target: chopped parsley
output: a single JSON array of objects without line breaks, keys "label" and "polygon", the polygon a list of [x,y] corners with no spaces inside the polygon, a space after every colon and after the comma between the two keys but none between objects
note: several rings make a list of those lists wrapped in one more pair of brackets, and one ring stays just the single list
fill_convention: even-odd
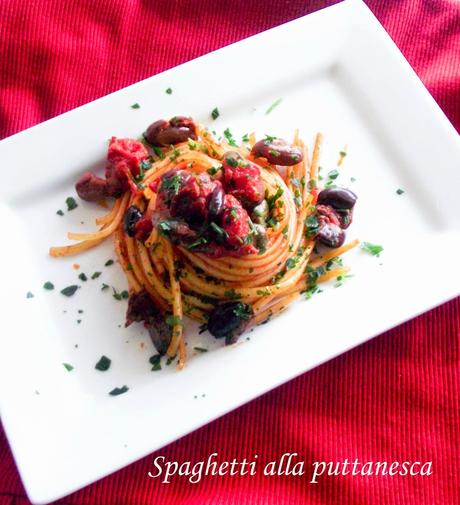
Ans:
[{"label": "chopped parsley", "polygon": [[314,215],[309,215],[305,220],[306,231],[306,235],[308,238],[313,236],[317,234],[319,227],[319,222],[316,216]]},{"label": "chopped parsley", "polygon": [[212,176],[216,175],[218,172],[218,171],[222,169],[222,166],[218,166],[220,167],[212,167],[208,169],[207,168],[207,173]]},{"label": "chopped parsley", "polygon": [[265,114],[267,115],[271,113],[275,108],[279,106],[282,101],[282,98],[278,98],[277,100],[272,103],[266,111]]},{"label": "chopped parsley", "polygon": [[113,286],[112,288],[113,292],[113,296],[116,300],[120,301],[124,299],[128,299],[129,298],[129,294],[127,290],[122,290],[124,291],[118,292]]},{"label": "chopped parsley", "polygon": [[139,103],[135,102],[137,103],[132,104],[130,107],[133,109],[139,109],[140,107]]},{"label": "chopped parsley", "polygon": [[224,292],[224,297],[230,300],[237,300],[241,298],[242,297],[241,294],[237,293],[234,288],[232,288]]},{"label": "chopped parsley", "polygon": [[114,260],[113,259],[109,259],[109,260],[105,262],[104,266],[108,267],[109,266],[113,265],[114,264]]},{"label": "chopped parsley", "polygon": [[228,144],[232,146],[237,147],[237,144],[233,137],[233,136],[229,128],[227,128],[223,132]]},{"label": "chopped parsley", "polygon": [[193,347],[194,350],[198,352],[203,353],[208,352],[208,349],[206,348],[201,347],[197,346]]},{"label": "chopped parsley", "polygon": [[396,192],[399,196],[400,195],[404,194],[405,192],[403,189],[399,188],[396,190]]},{"label": "chopped parsley", "polygon": [[160,160],[163,160],[165,158],[165,154],[163,152],[160,147],[156,146],[152,146],[152,149],[156,155]]},{"label": "chopped parsley", "polygon": [[53,290],[54,288],[54,284],[49,281],[48,281],[44,283],[43,288],[46,290]]},{"label": "chopped parsley", "polygon": [[252,308],[246,304],[240,303],[236,305],[236,306],[233,310],[234,315],[244,320],[249,320],[253,314]]},{"label": "chopped parsley", "polygon": [[373,244],[369,242],[363,242],[361,245],[361,249],[366,252],[374,256],[379,256],[379,255],[384,249],[381,245]]},{"label": "chopped parsley", "polygon": [[28,293],[27,291],[26,297],[27,299],[34,298],[34,294],[33,293],[29,291]]},{"label": "chopped parsley", "polygon": [[194,150],[196,149],[198,145],[197,142],[190,138],[188,140],[188,146],[190,150]]},{"label": "chopped parsley", "polygon": [[270,296],[271,294],[270,290],[266,288],[262,289],[256,291],[257,295],[262,296]]},{"label": "chopped parsley", "polygon": [[244,143],[248,143],[250,139],[248,134],[244,134],[242,137],[242,142]]},{"label": "chopped parsley", "polygon": [[312,179],[308,181],[308,187],[311,191],[311,189],[315,189],[317,186],[316,180]]},{"label": "chopped parsley", "polygon": [[168,315],[165,320],[167,325],[171,327],[176,326],[183,326],[183,324],[182,320],[179,316],[169,315]]},{"label": "chopped parsley", "polygon": [[55,213],[60,216],[64,216],[64,212],[60,209]]},{"label": "chopped parsley", "polygon": [[103,291],[109,288],[109,285],[108,285],[104,283],[103,282],[101,289]]},{"label": "chopped parsley", "polygon": [[117,396],[125,393],[130,389],[125,385],[121,387],[122,388],[117,387],[113,389],[109,392],[109,395],[113,396]]},{"label": "chopped parsley", "polygon": [[161,355],[159,354],[155,354],[157,355],[154,355],[149,358],[149,362],[152,366],[152,371],[157,371],[161,370]]},{"label": "chopped parsley", "polygon": [[220,113],[217,107],[212,110],[211,115],[212,119],[215,120],[220,116]]},{"label": "chopped parsley", "polygon": [[60,291],[64,296],[70,297],[74,295],[75,293],[79,288],[79,286],[77,285],[70,285]]},{"label": "chopped parsley", "polygon": [[338,170],[335,169],[328,172],[328,178],[332,180],[335,180],[339,175],[339,174]]},{"label": "chopped parsley", "polygon": [[321,292],[321,291],[317,285],[315,285],[305,290],[304,292],[306,299],[308,299],[312,298],[313,295]]},{"label": "chopped parsley", "polygon": [[208,240],[204,237],[199,237],[199,238],[190,244],[187,245],[187,249],[189,250],[193,250],[202,245],[204,245],[208,243]]},{"label": "chopped parsley", "polygon": [[170,157],[171,162],[172,161],[175,161],[180,154],[180,152],[174,145],[170,145],[170,149],[171,148],[173,153]]},{"label": "chopped parsley", "polygon": [[107,357],[104,355],[102,355],[100,359],[98,361],[95,366],[95,370],[96,369],[100,371],[106,371],[110,368],[111,362],[111,360]]},{"label": "chopped parsley", "polygon": [[171,177],[163,178],[161,186],[161,190],[164,191],[171,191],[174,195],[178,194],[180,189],[181,179],[179,175],[175,175]]},{"label": "chopped parsley", "polygon": [[73,197],[67,197],[66,200],[67,210],[69,211],[73,210],[78,207],[78,205]]},{"label": "chopped parsley", "polygon": [[173,91],[172,88],[168,87],[165,91],[165,93],[171,95]]},{"label": "chopped parsley", "polygon": [[69,372],[73,370],[74,368],[71,364],[67,363],[62,363],[62,364],[67,371]]},{"label": "chopped parsley", "polygon": [[277,201],[283,194],[284,190],[280,187],[278,186],[276,193],[272,195],[268,195],[268,193],[266,193],[266,200],[270,211],[274,209]]},{"label": "chopped parsley", "polygon": [[92,280],[96,279],[103,273],[101,272],[97,271],[93,273],[91,277]]},{"label": "chopped parsley", "polygon": [[78,277],[81,281],[86,282],[88,279],[85,273],[84,274],[83,272],[79,274]]}]

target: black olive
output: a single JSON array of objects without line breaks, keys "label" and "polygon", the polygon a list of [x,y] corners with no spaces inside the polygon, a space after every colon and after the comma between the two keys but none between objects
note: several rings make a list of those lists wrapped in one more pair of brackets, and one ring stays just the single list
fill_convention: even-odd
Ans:
[{"label": "black olive", "polygon": [[208,209],[208,219],[211,221],[217,221],[223,212],[224,208],[224,204],[225,194],[223,189],[220,184],[216,184],[216,186],[212,192],[209,198]]},{"label": "black olive", "polygon": [[295,165],[301,162],[303,158],[303,154],[300,147],[289,144],[284,139],[275,138],[271,139],[267,138],[267,139],[259,141],[254,145],[251,152],[256,157],[265,157],[269,163],[281,166],[290,166]]},{"label": "black olive", "polygon": [[357,199],[357,195],[350,190],[346,188],[337,187],[333,188],[324,189],[319,193],[317,203],[320,204],[333,206],[332,207],[337,210],[348,210],[353,208],[355,204]]},{"label": "black olive", "polygon": [[128,236],[134,237],[135,233],[135,226],[138,221],[143,217],[143,215],[139,208],[135,206],[130,206],[127,210],[124,217],[124,229]]},{"label": "black olive", "polygon": [[208,320],[207,327],[210,333],[217,338],[225,338],[226,343],[227,345],[235,342],[244,330],[254,313],[252,308],[250,305],[240,302],[228,302],[216,306],[211,313]]},{"label": "black olive", "polygon": [[185,142],[189,138],[196,140],[196,127],[192,120],[189,118],[181,116],[172,117],[169,121],[163,120],[159,120],[151,124],[143,134],[148,143],[155,146],[167,146],[176,144],[181,142]]},{"label": "black olive", "polygon": [[338,225],[331,223],[324,223],[320,228],[316,236],[317,240],[324,245],[331,248],[335,248],[339,247],[344,244],[345,238],[345,233]]}]

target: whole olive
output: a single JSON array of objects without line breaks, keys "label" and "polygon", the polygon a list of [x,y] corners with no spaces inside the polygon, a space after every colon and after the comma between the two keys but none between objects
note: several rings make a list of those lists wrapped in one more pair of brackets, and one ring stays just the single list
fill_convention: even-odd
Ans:
[{"label": "whole olive", "polygon": [[216,185],[211,194],[209,198],[208,205],[208,217],[210,221],[218,221],[223,212],[224,208],[225,193],[221,185],[216,183]]},{"label": "whole olive", "polygon": [[266,232],[266,228],[261,224],[255,224],[254,227],[255,234],[254,235],[254,244],[259,250],[259,254],[263,254],[266,250],[268,245],[268,237]]},{"label": "whole olive", "polygon": [[264,140],[259,141],[252,147],[252,154],[256,157],[265,157],[269,163],[282,166],[289,166],[299,164],[303,159],[303,153],[299,147],[289,144],[284,139],[268,137]]},{"label": "whole olive", "polygon": [[226,345],[236,342],[239,335],[243,332],[254,313],[252,308],[250,305],[240,302],[227,302],[216,306],[210,314],[207,325],[209,332],[217,338],[226,338]]},{"label": "whole olive", "polygon": [[154,146],[167,146],[176,144],[181,142],[185,142],[189,138],[196,140],[196,129],[195,125],[191,119],[181,116],[172,117],[170,121],[163,120],[159,120],[151,124],[144,133],[144,137],[148,143]]},{"label": "whole olive", "polygon": [[143,215],[139,208],[135,206],[130,206],[126,211],[124,218],[124,229],[128,236],[134,237],[135,233],[135,227],[137,223],[143,216]]},{"label": "whole olive", "polygon": [[107,189],[107,181],[97,176],[91,172],[85,172],[77,181],[75,186],[77,194],[81,199],[92,202],[100,200],[107,196],[108,196]]},{"label": "whole olive", "polygon": [[352,209],[355,204],[357,199],[357,195],[350,190],[346,188],[338,187],[321,190],[320,194],[319,192],[317,203],[320,204],[333,206],[332,207],[337,210],[345,210]]},{"label": "whole olive", "polygon": [[342,246],[345,240],[345,232],[338,225],[330,223],[324,223],[320,228],[316,236],[317,240],[324,245],[331,248],[337,248]]},{"label": "whole olive", "polygon": [[265,222],[269,215],[269,208],[268,203],[264,198],[264,200],[253,208],[253,210],[251,214],[251,218],[254,223],[263,224],[265,224]]}]

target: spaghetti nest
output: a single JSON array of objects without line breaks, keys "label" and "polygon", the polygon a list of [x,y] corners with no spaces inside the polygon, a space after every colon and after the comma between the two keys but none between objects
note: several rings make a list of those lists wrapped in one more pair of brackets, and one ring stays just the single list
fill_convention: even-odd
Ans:
[{"label": "spaghetti nest", "polygon": [[[358,244],[356,240],[321,253],[317,252],[315,246],[318,223],[316,203],[318,195],[318,165],[323,135],[317,133],[310,161],[306,147],[296,132],[292,143],[302,154],[298,163],[281,169],[264,157],[254,155],[255,137],[251,135],[247,144],[241,147],[230,146],[226,141],[217,142],[208,130],[196,124],[196,138],[155,150],[155,157],[150,158],[151,164],[136,177],[128,172],[130,186],[116,201],[110,213],[95,219],[100,228],[96,233],[68,233],[69,239],[79,241],[74,245],[50,248],[50,254],[56,257],[79,253],[97,245],[112,235],[118,260],[126,275],[129,286],[130,298],[145,292],[164,315],[171,330],[167,348],[167,356],[179,356],[179,368],[184,366],[186,354],[182,319],[185,315],[205,324],[216,307],[233,302],[235,306],[249,307],[245,314],[245,327],[262,323],[279,313],[302,293],[309,295],[315,291],[317,284],[345,274],[347,269],[334,259]],[[174,242],[159,224],[163,221],[157,217],[161,206],[158,188],[160,181],[178,167],[195,177],[205,173],[214,181],[221,181],[224,177],[222,164],[228,151],[235,153],[243,160],[257,166],[263,185],[265,201],[268,205],[268,214],[265,219],[265,248],[244,254],[235,249],[221,249],[219,254],[211,254],[194,243]],[[130,236],[126,229],[126,214],[134,206],[155,225],[142,237]]]}]

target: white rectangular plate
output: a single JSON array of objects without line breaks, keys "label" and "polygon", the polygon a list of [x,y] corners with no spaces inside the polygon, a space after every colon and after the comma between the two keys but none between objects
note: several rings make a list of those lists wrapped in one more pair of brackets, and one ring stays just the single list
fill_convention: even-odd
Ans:
[{"label": "white rectangular plate", "polygon": [[[440,258],[460,249],[460,206],[458,197],[460,148],[457,134],[370,11],[360,1],[350,0],[220,50],[139,83],[7,139],[0,143],[0,160],[4,176],[0,188],[0,210],[4,241],[0,253],[2,269],[0,367],[2,420],[29,497],[36,504],[57,499],[120,468],[371,337],[459,294],[460,269],[441,269]],[[64,243],[67,230],[94,230],[94,217],[102,212],[97,207],[79,201],[79,207],[61,218],[55,214],[73,192],[73,182],[85,168],[103,167],[107,139],[111,136],[138,136],[151,121],[179,114],[189,115],[221,132],[230,126],[236,138],[253,131],[291,138],[295,127],[310,141],[317,130],[326,134],[324,172],[335,167],[339,150],[347,143],[348,153],[338,182],[354,189],[360,198],[348,236],[382,244],[386,248],[379,259],[357,250],[344,257],[356,275],[338,290],[331,286],[311,300],[295,303],[285,314],[251,333],[251,339],[225,349],[208,335],[187,329],[190,359],[182,373],[171,366],[152,373],[147,360],[154,350],[141,327],[122,329],[126,305],[100,289],[102,281],[123,290],[127,286],[118,266],[104,267],[105,260],[114,257],[111,241],[81,256],[58,260],[47,257],[48,246]],[[59,289],[78,280],[77,273],[104,272],[99,279],[86,281],[71,299],[60,295]],[[107,373],[96,372],[94,364],[103,353],[114,363]],[[112,388],[126,384],[130,389],[127,394],[113,398],[107,394]],[[208,347],[212,352],[193,356],[192,346]],[[50,279],[57,287],[53,292],[44,291],[41,286]],[[218,105],[221,117],[213,123],[210,111]],[[267,116],[266,109],[279,97],[283,101]],[[65,361],[76,367],[69,374],[61,364]],[[36,297],[26,300],[26,291],[32,291]],[[73,262],[82,265],[78,272],[72,268]],[[173,87],[173,95],[164,94],[167,87]],[[137,101],[141,109],[129,108]]]}]

